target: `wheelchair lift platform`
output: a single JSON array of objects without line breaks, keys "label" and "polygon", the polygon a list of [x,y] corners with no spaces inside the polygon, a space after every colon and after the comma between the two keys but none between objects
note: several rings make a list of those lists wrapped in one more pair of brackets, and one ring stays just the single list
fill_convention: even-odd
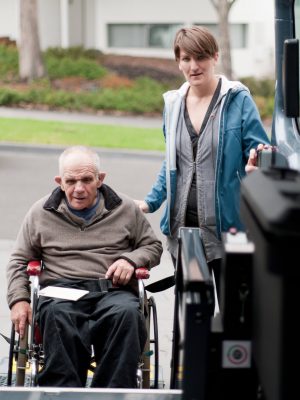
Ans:
[{"label": "wheelchair lift platform", "polygon": [[170,389],[115,389],[38,387],[10,386],[0,387],[0,400],[91,400],[95,399],[112,400],[210,400],[206,395],[207,365],[211,320],[214,314],[214,291],[213,282],[205,259],[199,228],[181,228],[180,249],[176,274],[173,344],[171,366],[171,376]]},{"label": "wheelchair lift platform", "polygon": [[96,389],[88,388],[90,389],[64,388],[41,388],[37,387],[33,388],[15,387],[2,387],[0,390],[0,400],[91,400],[95,399],[99,400],[103,399],[104,400],[180,400],[182,396],[182,390],[139,389]]}]

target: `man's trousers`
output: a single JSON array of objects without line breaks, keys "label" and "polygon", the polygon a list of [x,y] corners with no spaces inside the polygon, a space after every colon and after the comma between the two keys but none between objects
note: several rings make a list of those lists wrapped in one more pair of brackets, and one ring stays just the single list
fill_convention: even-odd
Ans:
[{"label": "man's trousers", "polygon": [[43,386],[74,387],[82,387],[86,386],[87,372],[90,363],[93,345],[96,364],[96,368],[91,385],[92,387],[129,388],[136,387],[136,376],[138,361],[145,345],[147,335],[144,317],[139,308],[139,300],[133,292],[128,290],[114,290],[106,292],[99,292],[98,281],[72,281],[72,284],[60,281],[54,285],[90,290],[88,294],[77,301],[72,301],[55,298],[40,297],[38,307],[38,319],[43,339],[43,345],[45,357],[45,365],[38,377],[38,385]]}]

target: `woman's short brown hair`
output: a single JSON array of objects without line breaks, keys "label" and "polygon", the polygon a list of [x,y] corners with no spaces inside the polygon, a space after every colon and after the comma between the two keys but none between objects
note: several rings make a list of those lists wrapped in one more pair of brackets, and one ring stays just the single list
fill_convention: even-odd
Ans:
[{"label": "woman's short brown hair", "polygon": [[197,57],[202,56],[205,58],[209,58],[214,57],[219,50],[219,48],[216,40],[209,30],[203,27],[199,26],[193,26],[189,28],[181,28],[176,34],[174,42],[174,49],[175,59],[179,61],[180,55],[180,51],[182,50],[191,56]]}]

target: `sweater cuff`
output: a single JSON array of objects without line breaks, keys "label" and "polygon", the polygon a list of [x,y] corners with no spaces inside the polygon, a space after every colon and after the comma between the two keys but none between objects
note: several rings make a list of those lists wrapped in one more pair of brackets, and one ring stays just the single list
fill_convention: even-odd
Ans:
[{"label": "sweater cuff", "polygon": [[15,304],[19,302],[24,301],[28,302],[30,305],[31,301],[29,298],[19,298],[19,299],[12,301],[9,305],[9,309],[11,309]]},{"label": "sweater cuff", "polygon": [[120,256],[119,259],[123,259],[130,263],[135,269],[139,267],[130,259],[125,256]]}]

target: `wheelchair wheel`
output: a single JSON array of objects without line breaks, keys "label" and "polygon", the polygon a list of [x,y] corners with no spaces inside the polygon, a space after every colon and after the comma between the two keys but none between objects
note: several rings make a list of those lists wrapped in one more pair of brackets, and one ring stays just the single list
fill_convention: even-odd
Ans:
[{"label": "wheelchair wheel", "polygon": [[16,386],[24,386],[25,382],[25,376],[26,368],[28,357],[28,325],[26,325],[25,332],[23,338],[19,338],[18,345],[17,353],[16,368]]},{"label": "wheelchair wheel", "polygon": [[14,357],[16,353],[15,335],[15,331],[14,326],[12,323],[11,330],[11,334],[9,344],[9,350],[8,363],[7,382],[7,386],[11,386],[12,384],[12,379],[13,365]]},{"label": "wheelchair wheel", "polygon": [[[152,388],[157,389],[158,389],[159,385],[159,351],[158,334],[158,330],[157,311],[155,299],[151,296],[148,301],[149,304],[150,320],[152,320],[153,325],[153,336],[151,340],[150,338],[150,346],[151,344],[154,350],[154,380]],[[152,314],[151,313],[152,310]],[[152,315],[152,319],[151,318]]]},{"label": "wheelchair wheel", "polygon": [[[157,313],[156,304],[154,298],[150,297],[147,301],[147,311],[148,315],[146,319],[146,326],[148,333],[148,337],[145,348],[143,356],[142,379],[142,388],[150,388],[158,389],[159,356],[158,335]],[[151,384],[151,366],[150,357],[154,355],[153,376],[153,384]]]},{"label": "wheelchair wheel", "polygon": [[36,387],[37,385],[37,376],[39,368],[39,363],[37,359],[35,358],[30,360],[30,379],[29,383],[30,387]]}]

